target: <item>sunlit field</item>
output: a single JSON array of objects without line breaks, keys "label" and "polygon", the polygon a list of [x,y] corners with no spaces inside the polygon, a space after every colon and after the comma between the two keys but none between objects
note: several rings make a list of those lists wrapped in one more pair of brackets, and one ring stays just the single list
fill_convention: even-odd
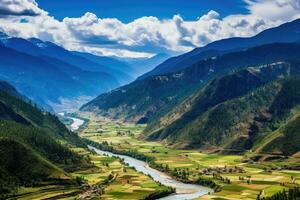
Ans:
[{"label": "sunlit field", "polygon": [[[251,163],[243,162],[246,156],[232,155],[226,155],[210,154],[195,150],[176,150],[171,148],[165,147],[163,143],[143,141],[138,138],[143,130],[144,126],[110,121],[102,118],[94,118],[90,116],[91,120],[89,126],[80,134],[81,136],[100,143],[106,141],[112,146],[120,150],[132,150],[134,149],[140,153],[156,158],[156,162],[167,166],[171,169],[184,169],[188,171],[190,180],[196,179],[205,169],[218,167],[223,169],[224,167],[231,168],[238,167],[244,170],[244,172],[227,172],[221,173],[221,177],[230,179],[230,184],[222,182],[217,180],[218,184],[222,185],[222,190],[218,192],[198,198],[201,199],[255,199],[261,191],[265,196],[269,196],[285,188],[285,186],[291,185],[300,181],[300,171],[281,170],[273,168],[285,164],[278,162]],[[114,183],[107,188],[113,194]],[[121,191],[133,191],[124,186]],[[204,174],[205,177],[212,178],[212,174]],[[291,177],[295,178],[293,181]]]}]

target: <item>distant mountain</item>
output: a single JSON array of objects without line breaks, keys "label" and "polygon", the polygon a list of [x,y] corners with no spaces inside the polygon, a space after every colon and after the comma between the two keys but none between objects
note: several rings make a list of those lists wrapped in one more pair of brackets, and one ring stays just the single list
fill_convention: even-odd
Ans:
[{"label": "distant mountain", "polygon": [[74,179],[68,173],[75,169],[89,166],[89,163],[81,156],[67,148],[62,142],[65,144],[84,147],[84,145],[78,136],[67,129],[54,115],[40,110],[34,106],[18,97],[10,94],[12,90],[14,95],[16,91],[12,86],[7,83],[1,82],[0,97],[0,155],[1,159],[0,166],[0,199],[6,199],[9,194],[17,190],[20,186],[40,184],[46,182],[50,185],[53,184],[62,184],[74,185]]},{"label": "distant mountain", "polygon": [[[135,71],[133,67],[126,62],[110,57],[101,56],[97,56],[92,54],[80,52],[73,51],[72,53],[79,56],[83,57],[95,63],[97,63],[105,66],[110,68],[110,73],[119,78],[117,79],[123,84],[133,80],[135,76]],[[96,69],[91,68],[88,70],[93,71],[98,71],[100,70],[96,68]]]},{"label": "distant mountain", "polygon": [[240,50],[265,44],[276,43],[290,43],[294,42],[299,41],[300,37],[300,18],[291,22],[283,24],[277,27],[266,30],[253,37],[247,38],[233,38],[225,39],[213,42],[203,47],[197,48],[185,54],[175,57],[171,58],[167,60],[163,63],[159,65],[153,70],[141,76],[140,79],[142,79],[150,76],[167,74],[168,73],[172,73],[186,68],[203,59],[221,55],[227,52],[237,51]]},{"label": "distant mountain", "polygon": [[[106,72],[82,70],[85,65],[93,64],[93,62],[75,55],[68,51],[51,43],[38,43],[39,40],[35,39],[35,43],[23,39],[19,38],[11,38],[2,34],[0,41],[3,45],[0,45],[0,57],[2,61],[0,64],[0,78],[4,80],[9,81],[21,91],[25,95],[32,99],[39,104],[50,109],[49,106],[50,102],[59,102],[60,98],[74,98],[80,96],[93,96],[100,93],[108,91],[120,85],[114,74],[114,76]],[[119,72],[112,72],[125,78],[128,77]],[[98,66],[98,64],[94,64],[94,66]]]},{"label": "distant mountain", "polygon": [[[5,46],[24,53],[35,56],[40,57],[46,56],[52,58],[62,60],[62,61],[74,66],[85,71],[89,71],[100,72],[108,74],[116,79],[121,82],[127,82],[133,80],[131,76],[123,71],[122,67],[125,65],[121,62],[115,63],[113,64],[122,64],[119,66],[114,66],[106,65],[100,61],[104,60],[104,58],[91,60],[85,57],[95,58],[98,57],[87,53],[80,55],[77,53],[71,52],[53,43],[49,42],[45,42],[35,38],[31,38],[27,40],[21,38],[7,37],[3,37],[2,42]],[[106,64],[111,64],[109,63],[106,62]]]},{"label": "distant mountain", "polygon": [[225,54],[220,56],[202,60],[189,67],[177,72],[164,75],[148,77],[144,79],[140,79],[132,83],[107,93],[101,95],[81,108],[82,110],[91,111],[113,118],[115,118],[142,123],[153,120],[153,117],[158,118],[169,111],[180,102],[193,93],[204,86],[213,79],[244,68],[275,62],[282,61],[289,59],[298,59],[300,55],[300,45],[297,43],[289,44],[270,44],[251,48],[247,50]]},{"label": "distant mountain", "polygon": [[[172,145],[183,148],[218,148],[224,151],[235,151],[240,152],[252,148],[263,138],[272,133],[272,131],[266,131],[266,128],[276,129],[273,125],[283,123],[288,118],[293,108],[300,104],[300,91],[298,86],[300,70],[300,62],[296,61],[275,63],[246,69],[214,80],[177,106],[171,111],[162,117],[152,121],[148,126],[145,132],[145,138],[159,140],[165,140]],[[288,154],[289,155],[296,153],[300,150],[300,145]],[[293,78],[296,74],[298,78]],[[281,152],[285,154],[285,150]]]},{"label": "distant mountain", "polygon": [[132,67],[135,71],[135,74],[137,77],[148,72],[152,70],[157,66],[169,58],[170,58],[170,55],[164,53],[160,53],[150,58],[129,59],[127,59],[127,61]]}]

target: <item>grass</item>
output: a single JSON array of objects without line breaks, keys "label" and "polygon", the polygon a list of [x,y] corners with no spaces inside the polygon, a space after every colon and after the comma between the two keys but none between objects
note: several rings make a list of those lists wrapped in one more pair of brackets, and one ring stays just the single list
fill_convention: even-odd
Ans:
[{"label": "grass", "polygon": [[[24,188],[26,187],[21,188],[19,192],[18,193],[17,199],[24,200],[33,200],[49,198],[62,199],[69,197],[73,197],[73,198],[77,196],[77,194],[81,192],[78,187],[70,186],[54,185],[50,185],[50,186],[30,187]],[[57,197],[61,196],[60,197],[60,198]]]},{"label": "grass", "polygon": [[[266,172],[262,169],[274,166],[288,164],[283,162],[272,162],[249,164],[241,162],[245,157],[238,155],[227,155],[209,154],[195,150],[179,150],[165,147],[163,143],[144,141],[140,140],[139,137],[145,126],[109,121],[103,118],[99,118],[89,115],[90,121],[89,125],[81,134],[81,136],[100,143],[106,141],[111,145],[118,149],[123,150],[135,149],[140,153],[157,158],[155,162],[168,165],[170,169],[188,169],[190,173],[189,179],[193,180],[197,178],[202,170],[209,167],[229,167],[238,166],[245,169],[247,173],[242,173],[220,174],[224,177],[231,179],[231,184],[226,184],[217,180],[223,187],[222,192],[204,196],[198,199],[256,199],[257,194],[263,190],[268,197],[284,188],[279,183],[289,183],[291,175],[296,177],[296,183],[300,183],[300,172],[287,170],[272,170],[272,172]],[[131,198],[130,194],[139,194],[140,189],[134,188],[128,189],[125,183],[122,187],[112,184],[109,188],[110,193],[107,197],[114,199],[126,196]],[[251,184],[247,183],[247,176],[251,177]],[[239,180],[240,176],[244,177],[244,180]]]}]

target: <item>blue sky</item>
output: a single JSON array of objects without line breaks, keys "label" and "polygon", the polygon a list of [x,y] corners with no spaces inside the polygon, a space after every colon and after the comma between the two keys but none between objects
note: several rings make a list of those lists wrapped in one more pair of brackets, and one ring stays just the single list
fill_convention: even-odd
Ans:
[{"label": "blue sky", "polygon": [[35,37],[47,41],[51,41],[68,49],[73,50],[92,53],[97,55],[124,58],[148,58],[160,53],[166,53],[172,55],[177,55],[205,45],[216,40],[233,37],[250,37],[264,30],[295,19],[300,18],[300,0],[151,0],[34,0],[0,0],[0,30],[11,36],[26,38]]},{"label": "blue sky", "polygon": [[91,12],[102,18],[117,18],[123,22],[127,23],[143,16],[155,16],[162,19],[172,18],[174,15],[179,14],[186,20],[195,20],[196,18],[205,14],[211,10],[217,11],[220,15],[222,17],[232,14],[243,14],[248,12],[245,2],[241,0],[151,0],[79,0],[37,0],[39,6],[47,11],[56,18],[61,20],[66,17],[79,17],[87,12]]}]

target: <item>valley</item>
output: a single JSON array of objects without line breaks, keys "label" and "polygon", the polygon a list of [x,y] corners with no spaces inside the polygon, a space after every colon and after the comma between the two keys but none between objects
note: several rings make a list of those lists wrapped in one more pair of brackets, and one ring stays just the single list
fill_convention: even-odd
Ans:
[{"label": "valley", "polygon": [[[162,167],[165,173],[171,174],[176,168],[176,171],[185,170],[188,174],[186,180],[193,181],[200,177],[215,181],[221,187],[220,191],[199,197],[199,199],[255,199],[261,191],[266,196],[270,196],[286,188],[284,185],[289,186],[296,184],[300,184],[300,172],[295,170],[290,170],[284,169],[284,165],[297,165],[300,158],[295,158],[282,162],[245,162],[247,156],[237,155],[223,155],[193,150],[178,150],[166,147],[162,143],[142,141],[139,137],[144,127],[143,125],[136,125],[111,121],[104,118],[99,118],[87,113],[82,115],[89,118],[90,122],[87,128],[79,136],[101,143],[106,142],[115,149],[122,151],[135,151],[146,156],[155,157],[155,163]],[[214,170],[224,171],[219,174],[224,178],[230,180],[230,183],[226,183],[222,180],[213,177]],[[295,176],[295,181],[290,178]],[[239,171],[233,170],[238,168]],[[229,170],[224,170],[225,167]]]},{"label": "valley", "polygon": [[[85,14],[79,18],[79,13],[67,13],[75,3],[64,6],[66,15],[58,17],[53,10],[43,10],[36,0],[0,0],[0,186],[0,200],[183,200],[300,200],[300,6],[292,0],[279,0],[274,5],[272,0],[242,0],[245,11],[229,15],[212,10],[202,16],[197,15],[197,20],[185,19],[179,13],[172,17],[151,15],[123,21],[118,18],[107,18],[103,9],[100,17],[92,13],[111,2],[90,2],[85,5],[97,5],[94,10],[83,10]],[[258,14],[268,7],[290,7],[279,14],[275,11],[270,18]],[[137,13],[143,6],[136,6],[141,0],[132,4],[133,9],[125,10],[127,15]],[[120,9],[115,2],[113,11],[123,12],[123,3]],[[263,4],[264,9],[256,9],[257,4]],[[159,3],[158,8],[170,9]],[[77,9],[84,5],[76,1]],[[171,3],[183,8],[177,1]],[[215,7],[210,2],[206,6]],[[289,13],[292,17],[287,17],[284,13]]]}]

